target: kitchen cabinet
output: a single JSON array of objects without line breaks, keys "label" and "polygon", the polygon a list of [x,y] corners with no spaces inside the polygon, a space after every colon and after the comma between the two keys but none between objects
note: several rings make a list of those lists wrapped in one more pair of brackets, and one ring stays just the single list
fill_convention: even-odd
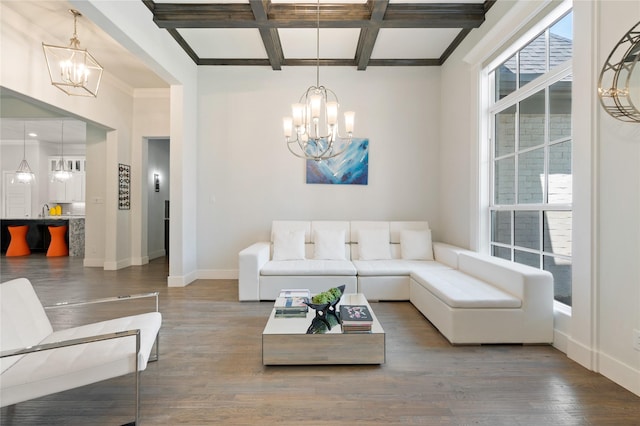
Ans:
[{"label": "kitchen cabinet", "polygon": [[[84,157],[70,157],[64,159],[68,170],[72,172],[71,176],[66,182],[49,181],[49,202],[62,203],[85,202],[86,196],[85,178],[86,176],[86,161]],[[55,171],[59,157],[49,157],[49,172],[52,173]]]}]

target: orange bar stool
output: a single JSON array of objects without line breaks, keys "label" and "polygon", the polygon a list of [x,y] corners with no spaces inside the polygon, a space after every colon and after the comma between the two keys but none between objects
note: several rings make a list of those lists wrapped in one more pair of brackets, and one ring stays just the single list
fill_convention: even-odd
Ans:
[{"label": "orange bar stool", "polygon": [[20,225],[18,226],[8,226],[9,233],[11,238],[10,243],[7,249],[6,256],[25,256],[31,254],[29,247],[26,240],[26,235],[28,231],[29,227],[28,225]]},{"label": "orange bar stool", "polygon": [[52,257],[57,256],[68,256],[69,251],[65,240],[65,236],[67,229],[67,225],[61,226],[48,226],[48,229],[51,236],[51,241],[48,248],[46,256]]}]

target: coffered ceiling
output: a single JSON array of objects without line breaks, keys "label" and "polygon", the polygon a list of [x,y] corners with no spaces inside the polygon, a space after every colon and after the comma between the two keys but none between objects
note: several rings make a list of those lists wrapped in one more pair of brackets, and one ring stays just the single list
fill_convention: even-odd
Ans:
[{"label": "coffered ceiling", "polygon": [[[443,63],[472,29],[480,26],[484,22],[485,14],[496,0],[386,0],[319,0],[319,56],[321,66],[354,66],[361,71],[370,66],[437,66]],[[318,4],[311,0],[142,0],[151,11],[156,25],[167,30],[197,65],[239,65],[270,66],[274,71],[286,66],[317,65],[317,48]]]}]

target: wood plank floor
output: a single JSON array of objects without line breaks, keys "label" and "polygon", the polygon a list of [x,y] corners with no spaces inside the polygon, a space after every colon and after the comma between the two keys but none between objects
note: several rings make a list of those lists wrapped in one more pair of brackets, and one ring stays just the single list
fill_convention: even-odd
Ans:
[{"label": "wood plank floor", "polygon": [[[150,364],[141,376],[141,423],[148,425],[256,425],[260,424],[303,425],[337,424],[510,425],[640,425],[640,398],[600,375],[586,370],[550,346],[493,345],[452,347],[409,302],[384,302],[371,304],[387,334],[387,360],[382,366],[293,366],[263,367],[261,360],[261,335],[271,303],[237,302],[237,280],[200,280],[184,288],[166,288],[167,265],[164,259],[118,271],[106,271],[96,268],[83,268],[81,260],[34,255],[27,258],[0,258],[2,281],[26,275],[32,282],[44,305],[63,300],[74,300],[159,290],[163,325],[161,330],[160,361]],[[133,413],[133,377],[128,376],[3,408],[0,419],[2,425],[117,425],[131,421]],[[150,301],[125,302],[126,307],[49,312],[55,327],[71,325],[151,307]]]}]

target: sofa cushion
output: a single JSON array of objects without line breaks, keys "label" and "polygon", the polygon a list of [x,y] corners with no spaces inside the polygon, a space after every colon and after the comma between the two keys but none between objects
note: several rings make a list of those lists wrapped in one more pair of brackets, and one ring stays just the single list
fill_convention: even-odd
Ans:
[{"label": "sofa cushion", "polygon": [[519,308],[522,304],[521,300],[485,282],[453,269],[445,269],[437,270],[418,270],[412,271],[411,276],[413,280],[420,284],[452,308]]},{"label": "sofa cushion", "polygon": [[389,232],[385,229],[362,229],[358,231],[358,240],[359,260],[382,260],[391,259],[391,254],[389,246]]},{"label": "sofa cushion", "polygon": [[353,261],[359,276],[396,276],[401,275],[408,276],[413,270],[420,269],[429,269],[433,268],[438,269],[448,267],[433,261],[414,261],[398,259],[392,259],[388,260],[373,260],[369,261],[355,260]]},{"label": "sofa cushion", "polygon": [[351,261],[345,260],[329,260],[307,259],[305,260],[279,261],[271,261],[266,263],[260,271],[260,275],[266,275],[275,276],[279,275],[300,276],[323,276],[337,275],[356,276],[356,269]]},{"label": "sofa cushion", "polygon": [[273,260],[283,261],[284,260],[300,260],[305,259],[305,235],[304,231],[279,231],[274,233],[273,238]]},{"label": "sofa cushion", "polygon": [[333,230],[321,229],[314,231],[314,259],[331,260],[346,260],[345,249],[345,230]]},{"label": "sofa cushion", "polygon": [[413,230],[401,230],[400,240],[401,258],[408,260],[434,260],[432,244],[431,230],[425,230],[419,231]]}]

